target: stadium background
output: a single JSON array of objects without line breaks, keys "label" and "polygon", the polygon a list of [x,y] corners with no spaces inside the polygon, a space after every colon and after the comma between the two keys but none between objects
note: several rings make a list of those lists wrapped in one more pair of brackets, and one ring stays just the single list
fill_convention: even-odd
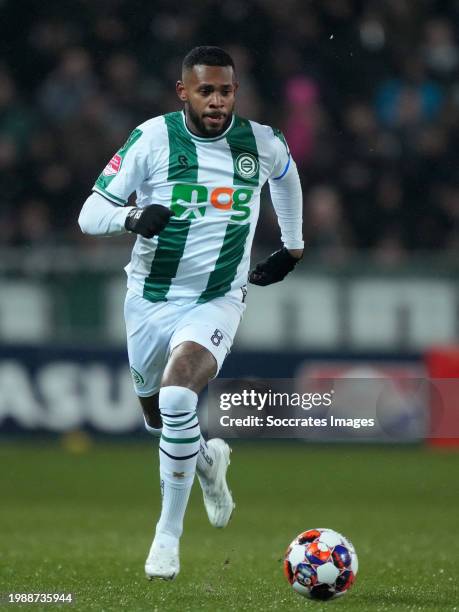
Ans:
[{"label": "stadium background", "polygon": [[[457,342],[459,331],[458,271],[459,5],[457,1],[254,1],[47,1],[0,1],[0,378],[1,490],[6,494],[0,513],[7,537],[3,538],[0,591],[74,587],[83,609],[115,609],[118,602],[139,611],[160,600],[159,609],[204,609],[208,605],[218,609],[294,609],[298,604],[282,586],[277,560],[288,541],[301,529],[326,523],[353,538],[365,564],[352,609],[391,609],[446,609],[454,599],[451,569],[440,550],[458,543],[453,511],[458,486],[449,479],[459,463],[455,450],[433,450],[440,440],[450,446],[459,432],[454,419],[431,439],[429,418],[414,429],[401,424],[427,416],[405,396],[392,424],[402,445],[327,445],[235,443],[233,484],[239,507],[230,533],[216,536],[206,529],[195,490],[190,509],[188,544],[200,548],[196,558],[185,557],[183,578],[172,599],[163,586],[149,592],[139,577],[159,498],[150,442],[143,430],[126,363],[122,309],[125,266],[133,238],[92,239],[81,235],[75,219],[95,179],[132,128],[149,117],[178,108],[174,88],[183,55],[196,44],[219,44],[234,56],[241,84],[238,113],[283,129],[303,179],[305,262],[286,282],[266,289],[251,288],[247,314],[222,376],[292,377],[313,371],[319,376],[338,366],[346,376],[390,374],[396,386],[405,377],[459,378]],[[277,248],[280,233],[266,193],[252,259],[256,260]],[[424,532],[438,521],[446,534],[429,564],[436,563],[435,586],[425,587],[430,569],[426,559],[415,569],[410,561],[418,543],[430,548],[433,538]],[[390,550],[384,534],[402,529],[397,576],[392,575],[390,562],[379,566],[372,554],[376,547],[382,556]],[[270,551],[260,563],[274,585],[268,589],[250,568],[266,537]],[[218,577],[202,582],[195,560],[207,567],[214,558]],[[322,491],[322,501],[308,499],[314,485]],[[121,526],[128,522],[131,536],[128,545]],[[337,511],[336,499],[345,500],[345,511]],[[436,409],[427,395],[425,410]],[[424,584],[413,590],[414,578]]]}]

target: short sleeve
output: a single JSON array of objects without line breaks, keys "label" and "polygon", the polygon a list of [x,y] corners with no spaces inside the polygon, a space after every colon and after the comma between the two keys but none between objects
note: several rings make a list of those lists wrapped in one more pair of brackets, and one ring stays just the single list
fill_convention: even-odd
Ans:
[{"label": "short sleeve", "polygon": [[271,173],[270,180],[279,180],[287,173],[290,165],[290,160],[291,158],[289,149],[285,138],[283,134],[280,130],[273,128],[273,138],[272,142],[273,146],[273,153],[274,161],[273,168]]},{"label": "short sleeve", "polygon": [[127,205],[129,197],[149,175],[148,160],[148,147],[144,145],[146,137],[140,128],[136,128],[130,135],[127,141],[115,154],[108,163],[96,181],[93,190],[108,199],[119,205]]}]

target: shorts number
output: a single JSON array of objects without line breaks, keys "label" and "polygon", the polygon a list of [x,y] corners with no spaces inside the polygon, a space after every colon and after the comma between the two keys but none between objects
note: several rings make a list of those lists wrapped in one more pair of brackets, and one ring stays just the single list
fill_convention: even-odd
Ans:
[{"label": "shorts number", "polygon": [[215,346],[219,346],[222,340],[223,340],[223,336],[222,332],[218,329],[216,329],[211,337],[211,341],[214,345]]}]

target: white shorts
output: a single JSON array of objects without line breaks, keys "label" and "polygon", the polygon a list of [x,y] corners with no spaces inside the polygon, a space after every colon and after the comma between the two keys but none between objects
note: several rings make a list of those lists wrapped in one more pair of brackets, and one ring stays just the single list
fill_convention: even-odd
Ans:
[{"label": "white shorts", "polygon": [[127,346],[130,365],[135,390],[138,396],[147,397],[159,392],[162,375],[172,350],[184,341],[193,341],[207,348],[217,360],[217,374],[230,350],[245,308],[245,304],[233,295],[220,297],[202,304],[191,304],[179,305],[168,302],[153,303],[129,290],[126,295],[124,311],[127,334]]}]

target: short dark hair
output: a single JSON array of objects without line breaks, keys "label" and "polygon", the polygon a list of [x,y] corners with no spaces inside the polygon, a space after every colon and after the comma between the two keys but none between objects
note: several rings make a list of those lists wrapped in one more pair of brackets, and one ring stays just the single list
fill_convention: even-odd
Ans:
[{"label": "short dark hair", "polygon": [[187,54],[183,60],[182,67],[183,71],[192,69],[196,65],[219,66],[231,66],[235,70],[234,62],[230,55],[220,47],[212,46],[199,46],[194,48]]}]

